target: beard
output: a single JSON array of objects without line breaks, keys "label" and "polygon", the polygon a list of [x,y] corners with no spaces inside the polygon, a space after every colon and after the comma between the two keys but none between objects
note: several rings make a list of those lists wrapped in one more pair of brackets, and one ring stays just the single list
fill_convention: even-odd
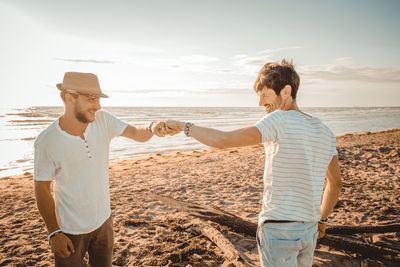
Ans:
[{"label": "beard", "polygon": [[87,123],[90,122],[84,114],[78,111],[79,112],[75,112],[75,116],[77,120],[83,123]]},{"label": "beard", "polygon": [[75,106],[74,113],[75,116],[78,121],[84,123],[88,123],[93,121],[94,120],[88,119],[88,117],[80,110],[79,110],[77,106]]}]

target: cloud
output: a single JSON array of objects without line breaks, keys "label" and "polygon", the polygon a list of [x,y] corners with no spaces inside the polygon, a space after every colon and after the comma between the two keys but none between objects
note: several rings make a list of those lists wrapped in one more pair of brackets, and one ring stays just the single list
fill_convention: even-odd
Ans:
[{"label": "cloud", "polygon": [[235,60],[240,60],[240,59],[248,57],[248,55],[244,54],[238,54],[240,55],[235,55],[231,58]]},{"label": "cloud", "polygon": [[286,50],[298,49],[302,47],[296,46],[292,46],[294,47],[285,47],[273,49],[269,49],[263,50],[257,53],[256,52],[257,56],[250,56],[243,54],[233,56],[232,58],[235,62],[236,65],[247,66],[255,66],[260,67],[258,66],[263,65],[268,61],[273,61],[272,57],[278,52]]},{"label": "cloud", "polygon": [[197,63],[204,63],[215,62],[220,61],[220,59],[216,57],[207,56],[203,55],[192,55],[188,56],[185,56],[180,58],[181,61],[188,63],[196,64]]},{"label": "cloud", "polygon": [[217,72],[224,73],[233,73],[235,72],[231,69],[218,69]]},{"label": "cloud", "polygon": [[400,83],[400,67],[386,67],[364,66],[358,66],[354,65],[352,58],[338,58],[340,59],[335,59],[333,64],[303,66],[298,69],[300,77],[305,77],[312,80],[344,81],[372,82],[377,83]]},{"label": "cloud", "polygon": [[291,47],[285,47],[273,49],[266,49],[258,52],[252,56],[245,54],[234,55],[226,59],[205,55],[194,54],[187,56],[182,56],[178,58],[166,60],[164,59],[157,62],[149,63],[159,66],[166,66],[167,68],[179,71],[203,73],[242,75],[254,77],[262,66],[268,61],[275,61],[273,58],[275,54],[281,51],[302,48],[298,46],[293,46]]},{"label": "cloud", "polygon": [[269,55],[254,56],[242,55],[237,55],[232,57],[233,61],[231,66],[231,70],[224,68],[224,69],[220,71],[226,73],[231,73],[236,75],[255,76],[261,67],[262,66],[268,61],[273,61]]},{"label": "cloud", "polygon": [[269,56],[261,56],[257,57],[247,57],[239,59],[233,64],[239,66],[246,68],[249,68],[254,69],[252,68],[262,66],[268,61],[272,61]]},{"label": "cloud", "polygon": [[297,46],[292,46],[290,47],[285,47],[273,49],[267,49],[259,52],[258,54],[271,55],[272,55],[278,52],[286,50],[300,49],[303,47]]},{"label": "cloud", "polygon": [[88,59],[77,59],[59,58],[54,58],[57,60],[69,62],[80,63],[85,63],[102,64],[115,64],[120,62],[108,60],[104,60]]},{"label": "cloud", "polygon": [[157,62],[153,62],[149,64],[160,66],[165,66],[170,69],[181,71],[195,72],[200,73],[217,73],[219,68],[224,68],[224,66],[219,66],[221,59],[216,57],[194,54],[195,55],[183,56],[173,59],[167,59],[157,60]]},{"label": "cloud", "polygon": [[129,94],[198,94],[202,95],[223,94],[248,94],[253,92],[251,88],[247,87],[236,87],[234,86],[230,87],[229,86],[223,87],[196,88],[174,89],[148,89],[126,90],[112,90],[112,93]]},{"label": "cloud", "polygon": [[280,51],[296,49],[302,48],[298,46],[293,46],[291,47],[285,47],[273,49],[267,49],[260,51],[253,56],[250,56],[245,54],[241,54],[230,57],[233,61],[233,65],[239,69],[235,72],[238,74],[255,75],[258,71],[266,62],[277,61],[273,59],[276,55]]}]

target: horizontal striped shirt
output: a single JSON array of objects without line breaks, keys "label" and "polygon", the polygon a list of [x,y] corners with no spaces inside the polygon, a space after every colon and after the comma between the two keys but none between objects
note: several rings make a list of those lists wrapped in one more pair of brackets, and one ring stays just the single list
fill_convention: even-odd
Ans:
[{"label": "horizontal striped shirt", "polygon": [[330,129],[317,118],[308,116],[295,110],[284,111],[278,110],[267,115],[255,125],[262,134],[262,142],[264,143],[266,156],[264,176],[264,190],[262,204],[262,209],[259,215],[259,222],[260,226],[265,220],[284,220],[310,222],[319,221],[321,214],[321,204],[322,194],[327,168],[333,156],[337,154],[335,136]]}]

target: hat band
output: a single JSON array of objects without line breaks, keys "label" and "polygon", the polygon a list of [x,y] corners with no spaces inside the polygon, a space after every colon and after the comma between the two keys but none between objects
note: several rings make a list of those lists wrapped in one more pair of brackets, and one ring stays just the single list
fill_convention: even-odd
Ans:
[{"label": "hat band", "polygon": [[104,94],[91,94],[81,93],[74,89],[64,89],[63,87],[63,91],[70,93],[82,95],[92,98],[106,97],[105,96]]}]

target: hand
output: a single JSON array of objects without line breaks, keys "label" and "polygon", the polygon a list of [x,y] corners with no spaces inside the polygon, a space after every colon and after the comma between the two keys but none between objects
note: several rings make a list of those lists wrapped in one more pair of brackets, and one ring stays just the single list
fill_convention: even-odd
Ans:
[{"label": "hand", "polygon": [[182,131],[183,131],[184,126],[184,122],[177,121],[173,120],[168,120],[166,121],[167,133],[170,135],[174,135]]},{"label": "hand", "polygon": [[166,123],[164,122],[154,122],[151,127],[151,131],[156,135],[159,137],[164,137],[167,133],[166,127]]},{"label": "hand", "polygon": [[61,232],[62,233],[58,233],[51,238],[50,241],[50,245],[53,252],[54,253],[58,256],[62,258],[66,258],[70,256],[72,254],[70,253],[75,253],[75,250],[71,240],[63,233]]},{"label": "hand", "polygon": [[319,231],[318,235],[318,239],[322,238],[325,234],[326,224],[325,224],[318,222],[318,227]]}]

